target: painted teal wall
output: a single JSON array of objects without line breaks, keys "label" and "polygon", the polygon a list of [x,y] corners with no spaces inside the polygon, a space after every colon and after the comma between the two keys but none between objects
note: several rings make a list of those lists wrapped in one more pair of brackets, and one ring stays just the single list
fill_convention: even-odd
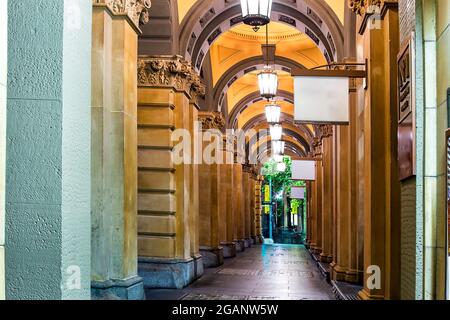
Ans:
[{"label": "painted teal wall", "polygon": [[[6,185],[6,291],[8,299],[90,299],[90,93],[90,70],[92,7],[92,0],[23,0],[19,1],[8,1],[8,57],[7,134]],[[69,278],[70,273],[81,270],[81,289],[71,289],[68,284],[76,285],[76,278]]]}]

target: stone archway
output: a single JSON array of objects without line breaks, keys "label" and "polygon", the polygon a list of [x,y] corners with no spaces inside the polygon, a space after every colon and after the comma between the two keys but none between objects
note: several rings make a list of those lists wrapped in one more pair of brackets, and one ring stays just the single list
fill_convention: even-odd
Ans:
[{"label": "stone archway", "polygon": [[[231,68],[225,73],[221,77],[214,88],[213,93],[213,101],[218,101],[218,111],[223,111],[226,115],[226,110],[224,110],[224,100],[227,92],[234,82],[250,72],[263,69],[265,65],[263,57],[259,56],[260,57],[252,57],[242,61],[238,63]],[[287,58],[279,56],[275,56],[276,64],[274,65],[274,69],[284,71],[290,73],[293,68],[299,68],[304,69],[305,67],[297,62]]]},{"label": "stone archway", "polygon": [[[233,26],[242,23],[241,10],[238,0],[227,3],[218,0],[212,1],[198,1],[191,9],[181,26],[180,45],[180,53],[193,63],[195,70],[200,71],[204,59],[210,47],[219,36]],[[315,1],[307,4],[300,2],[293,4],[287,1],[280,0],[273,3],[272,20],[290,25],[309,36],[321,50],[328,62],[337,61],[343,58],[343,29],[342,25],[332,10],[321,0]]]}]

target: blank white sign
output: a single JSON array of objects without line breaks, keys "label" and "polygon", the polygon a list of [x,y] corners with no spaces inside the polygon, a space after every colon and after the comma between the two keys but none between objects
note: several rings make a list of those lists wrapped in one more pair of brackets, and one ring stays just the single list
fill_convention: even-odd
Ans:
[{"label": "blank white sign", "polygon": [[291,190],[291,198],[294,199],[299,199],[304,200],[305,198],[305,188],[303,187],[292,187]]},{"label": "blank white sign", "polygon": [[315,181],[316,179],[315,175],[316,161],[312,160],[293,160],[292,163],[292,179],[294,180],[298,180]]},{"label": "blank white sign", "polygon": [[307,76],[296,76],[294,82],[295,114],[295,121],[306,123],[319,123],[342,124],[349,124],[349,79],[346,77],[329,77]]}]

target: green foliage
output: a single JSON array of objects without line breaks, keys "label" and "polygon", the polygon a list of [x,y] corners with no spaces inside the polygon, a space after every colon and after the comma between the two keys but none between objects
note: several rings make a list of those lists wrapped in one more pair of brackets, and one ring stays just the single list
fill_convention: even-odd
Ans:
[{"label": "green foliage", "polygon": [[303,187],[307,185],[305,181],[291,181],[292,173],[292,161],[290,157],[284,157],[283,161],[286,165],[286,170],[283,172],[277,172],[277,162],[272,159],[265,163],[262,170],[262,173],[265,177],[267,183],[271,177],[272,180],[272,186],[273,194],[277,194],[283,191],[287,193],[290,193],[292,185],[293,186]]},{"label": "green foliage", "polygon": [[283,161],[286,165],[286,170],[283,172],[277,172],[277,162],[272,159],[265,163],[262,170],[262,173],[265,177],[267,183],[271,177],[272,181],[272,186],[273,194],[277,194],[283,191],[288,191],[284,188],[291,186],[291,172],[292,162],[289,157],[283,157]]}]

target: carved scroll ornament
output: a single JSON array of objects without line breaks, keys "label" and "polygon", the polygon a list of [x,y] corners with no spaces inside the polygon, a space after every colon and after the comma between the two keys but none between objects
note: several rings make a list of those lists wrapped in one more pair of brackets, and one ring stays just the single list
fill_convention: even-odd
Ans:
[{"label": "carved scroll ornament", "polygon": [[201,121],[203,130],[207,130],[212,129],[222,130],[225,126],[225,120],[221,112],[202,112],[200,113],[199,114],[199,120]]},{"label": "carved scroll ornament", "polygon": [[379,7],[381,6],[382,1],[380,0],[350,0],[349,2],[349,6],[352,10],[355,13],[361,16],[365,15],[366,13],[370,13],[371,10],[373,10],[374,6]]},{"label": "carved scroll ornament", "polygon": [[138,63],[138,82],[140,86],[159,87],[172,87],[179,91],[184,91],[191,95],[194,98],[205,96],[205,87],[199,76],[193,68],[190,62],[187,61],[180,56],[151,56],[147,57],[140,57]]},{"label": "carved scroll ornament", "polygon": [[152,4],[150,0],[93,0],[93,4],[106,4],[110,8],[113,13],[118,14],[127,14],[135,24],[138,27],[147,24],[149,21],[149,10]]}]

